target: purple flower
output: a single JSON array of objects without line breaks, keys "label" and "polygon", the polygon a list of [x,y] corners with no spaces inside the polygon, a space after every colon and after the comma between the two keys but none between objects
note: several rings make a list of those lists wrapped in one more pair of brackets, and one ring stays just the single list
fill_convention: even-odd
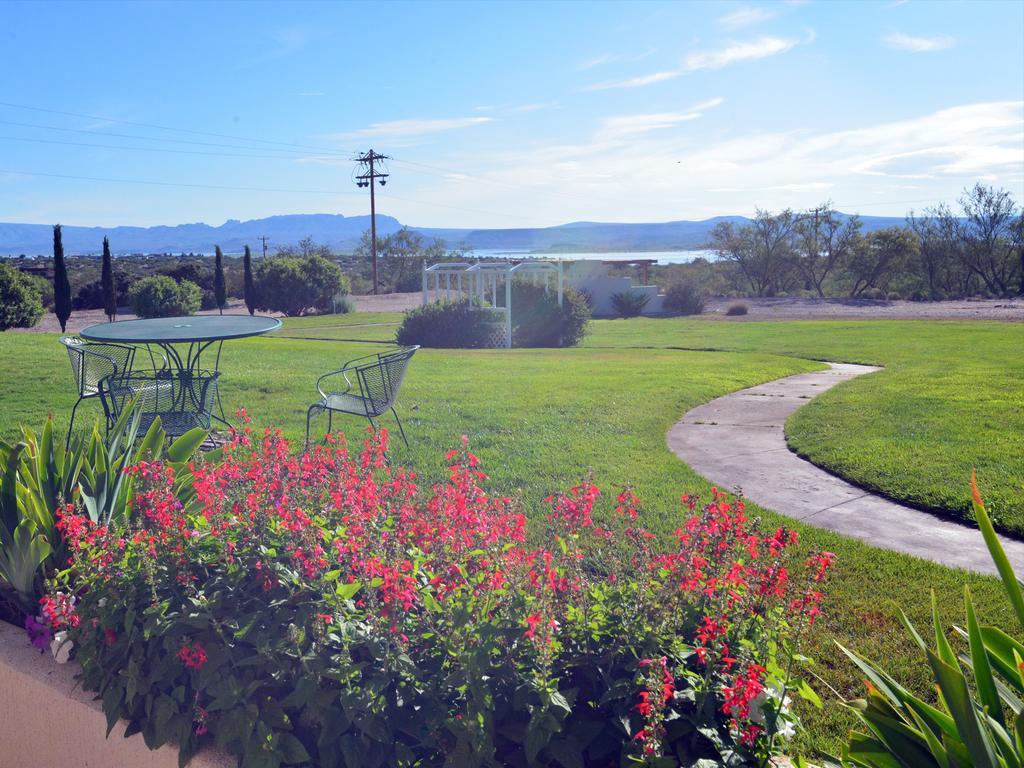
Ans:
[{"label": "purple flower", "polygon": [[26,616],[25,623],[25,627],[31,644],[42,653],[49,648],[51,640],[51,630],[47,623],[39,621],[37,617],[31,616]]}]

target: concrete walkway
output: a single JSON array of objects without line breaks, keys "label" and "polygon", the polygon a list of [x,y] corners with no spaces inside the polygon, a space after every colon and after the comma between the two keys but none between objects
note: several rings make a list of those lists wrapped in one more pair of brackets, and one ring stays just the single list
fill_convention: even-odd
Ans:
[{"label": "concrete walkway", "polygon": [[[814,526],[828,529],[884,548],[893,549],[951,566],[994,575],[995,569],[978,529],[892,502],[839,479],[790,452],[785,442],[784,425],[787,417],[814,396],[852,378],[880,370],[876,367],[832,363],[829,370],[791,376],[730,394],[693,409],[668,431],[667,441],[671,450],[692,468],[727,491],[741,491],[744,496],[762,506]],[[1001,537],[1004,548],[1019,574],[1024,575],[1024,542]]]}]

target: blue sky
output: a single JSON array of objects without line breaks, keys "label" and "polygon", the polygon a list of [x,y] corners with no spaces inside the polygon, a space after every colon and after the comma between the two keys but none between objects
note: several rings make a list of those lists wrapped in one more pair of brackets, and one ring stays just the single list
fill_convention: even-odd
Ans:
[{"label": "blue sky", "polygon": [[289,213],[366,213],[368,196],[351,182],[351,154],[371,147],[394,157],[377,209],[419,226],[513,227],[551,225],[575,220],[657,221],[752,213],[755,208],[809,207],[829,198],[843,211],[896,216],[955,196],[978,178],[1024,197],[1024,2],[846,2],[819,0],[810,2],[540,3],[94,3],[0,2],[0,221],[93,225],[211,223]]}]

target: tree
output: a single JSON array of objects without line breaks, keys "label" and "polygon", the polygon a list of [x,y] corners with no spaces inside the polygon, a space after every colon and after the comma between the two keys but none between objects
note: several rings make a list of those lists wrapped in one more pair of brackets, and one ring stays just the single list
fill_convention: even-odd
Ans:
[{"label": "tree", "polygon": [[348,293],[350,288],[348,280],[337,265],[322,256],[314,255],[305,258],[286,256],[278,256],[266,261],[261,261],[257,279],[257,295],[260,309],[283,312],[286,316],[298,316],[311,311],[327,311],[335,297]]},{"label": "tree", "polygon": [[256,289],[255,284],[252,266],[252,257],[250,247],[246,245],[244,251],[243,266],[244,264],[244,298],[245,304],[250,314],[253,315],[257,305]]},{"label": "tree", "polygon": [[850,291],[850,297],[860,297],[869,289],[885,290],[893,276],[918,255],[918,242],[913,232],[901,227],[891,227],[873,232],[864,237],[859,237],[851,249],[851,254],[848,263],[848,270],[852,283]]},{"label": "tree", "polygon": [[54,310],[61,327],[62,332],[66,332],[66,324],[71,314],[72,308],[72,301],[71,290],[63,251],[61,225],[54,225],[53,232],[54,272]]},{"label": "tree", "polygon": [[935,300],[969,294],[972,275],[965,267],[961,252],[963,245],[960,236],[960,221],[944,202],[936,207],[925,209],[923,217],[916,217],[912,210],[908,216],[908,227],[917,235],[919,250],[918,255],[917,276],[924,284],[928,298]]},{"label": "tree", "polygon": [[112,267],[112,262],[108,238],[104,236],[102,261],[101,282],[104,311],[108,318],[111,323],[117,315],[117,300],[114,277]]},{"label": "tree", "polygon": [[797,219],[791,210],[787,209],[776,215],[759,209],[753,223],[738,228],[731,222],[720,222],[712,231],[711,244],[723,260],[736,264],[749,284],[752,292],[759,296],[771,296],[792,284],[793,232]]},{"label": "tree", "polygon": [[214,285],[213,288],[216,305],[221,315],[223,314],[223,309],[227,302],[225,280],[223,262],[223,255],[220,246],[216,245],[215,250]]},{"label": "tree", "polygon": [[[439,261],[459,255],[458,251],[447,253],[443,241],[436,239],[429,243],[424,240],[423,236],[407,227],[403,228],[385,237],[377,239],[378,271],[379,287],[384,288],[386,292],[405,292],[417,290],[420,286],[422,265],[427,261]],[[370,230],[362,232],[361,240],[354,255],[364,263],[369,265],[371,252]]]},{"label": "tree", "polygon": [[37,324],[44,311],[39,291],[31,278],[8,264],[0,262],[0,332],[15,327],[32,327]]},{"label": "tree", "polygon": [[1014,239],[1013,228],[1019,214],[1014,199],[1008,191],[984,185],[979,182],[971,190],[966,190],[960,200],[964,220],[961,226],[962,254],[966,267],[983,281],[989,293],[1003,296],[1010,295],[1016,288],[1019,267],[1024,269],[1012,244]]},{"label": "tree", "polygon": [[823,284],[828,276],[847,259],[861,227],[860,219],[855,215],[844,221],[834,209],[830,201],[798,218],[794,225],[797,254],[795,263],[805,282],[805,288],[816,290],[820,297],[824,296]]}]

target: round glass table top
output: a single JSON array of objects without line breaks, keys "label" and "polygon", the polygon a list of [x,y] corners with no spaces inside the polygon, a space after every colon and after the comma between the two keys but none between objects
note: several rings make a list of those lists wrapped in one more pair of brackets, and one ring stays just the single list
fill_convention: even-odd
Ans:
[{"label": "round glass table top", "polygon": [[78,334],[89,341],[120,343],[149,343],[158,344],[191,343],[242,338],[264,334],[280,328],[282,324],[279,319],[266,316],[253,316],[247,315],[202,315],[129,320],[110,323],[100,323],[89,326]]}]

